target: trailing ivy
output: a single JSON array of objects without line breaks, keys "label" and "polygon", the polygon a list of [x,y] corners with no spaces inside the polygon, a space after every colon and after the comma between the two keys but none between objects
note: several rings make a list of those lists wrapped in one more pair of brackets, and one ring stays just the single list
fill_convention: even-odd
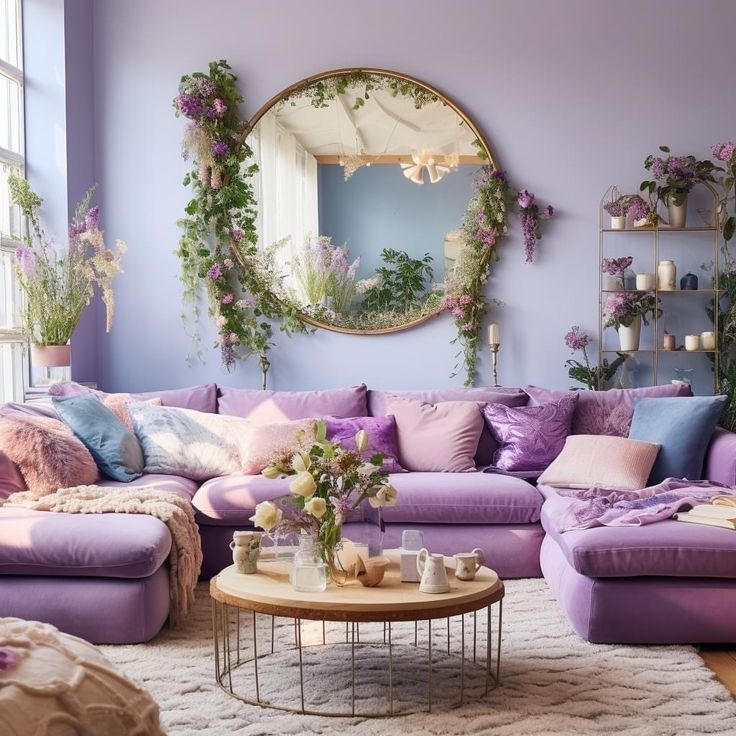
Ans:
[{"label": "trailing ivy", "polygon": [[[247,163],[253,155],[245,140],[248,131],[247,124],[239,118],[238,106],[243,100],[237,89],[237,80],[224,60],[210,63],[208,74],[198,72],[182,77],[174,104],[176,114],[189,120],[183,143],[183,158],[192,160],[193,166],[182,182],[192,189],[193,195],[185,208],[186,215],[177,222],[183,230],[177,253],[181,261],[181,278],[184,285],[184,299],[193,305],[195,321],[199,316],[196,305],[203,286],[207,295],[208,311],[218,327],[217,345],[221,348],[223,366],[230,370],[238,359],[252,355],[265,356],[272,345],[272,321],[280,321],[280,329],[286,332],[306,330],[295,306],[288,301],[277,298],[278,287],[268,262],[268,254],[259,253],[256,227],[257,205],[251,180],[258,170],[257,165]],[[199,333],[195,323],[194,336],[197,342]]]}]

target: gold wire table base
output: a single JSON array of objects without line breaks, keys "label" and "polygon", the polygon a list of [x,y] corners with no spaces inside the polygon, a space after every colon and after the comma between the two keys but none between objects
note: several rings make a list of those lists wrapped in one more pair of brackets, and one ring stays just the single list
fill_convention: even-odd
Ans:
[{"label": "gold wire table base", "polygon": [[[414,644],[395,643],[394,628],[411,622],[372,622],[383,626],[382,638],[370,641],[360,641],[360,622],[346,622],[344,640],[329,642],[325,622],[321,622],[321,643],[307,644],[303,643],[302,619],[293,619],[293,645],[277,649],[275,616],[246,610],[220,602],[212,598],[215,676],[217,683],[225,692],[247,704],[296,714],[341,717],[381,718],[455,709],[467,702],[467,679],[481,680],[484,696],[500,683],[500,667],[503,599],[470,613],[446,618],[447,654],[433,647],[433,625],[436,632],[443,618],[414,621]],[[348,648],[350,652],[350,688],[349,705],[343,710],[321,710],[307,703],[304,651],[333,650],[338,647]],[[356,649],[387,648],[388,660],[386,681],[385,710],[366,711],[358,710],[356,698]],[[426,630],[426,699],[407,709],[396,707],[396,689],[403,685],[395,680],[396,655],[405,650],[424,649],[420,644],[420,629]],[[298,653],[299,694],[297,704],[283,704],[262,698],[263,672],[259,675],[259,662],[290,651]],[[453,699],[442,697],[438,708],[433,689],[433,673],[441,656],[445,662],[458,662],[458,696]],[[252,693],[237,692],[232,677],[242,668],[252,668]],[[259,619],[270,618],[270,643],[265,646],[258,640],[265,627],[259,623]],[[460,629],[459,653],[452,653],[452,621],[456,632]],[[486,620],[485,637],[478,629],[478,618],[485,611]],[[243,637],[242,617],[250,619],[251,629],[247,637]],[[280,682],[275,692],[287,690],[290,684],[282,681],[285,672],[281,672]],[[495,604],[498,610],[496,630],[492,630],[492,609]],[[472,640],[467,635],[467,629],[472,625]],[[324,680],[318,680],[319,686],[324,689]]]}]

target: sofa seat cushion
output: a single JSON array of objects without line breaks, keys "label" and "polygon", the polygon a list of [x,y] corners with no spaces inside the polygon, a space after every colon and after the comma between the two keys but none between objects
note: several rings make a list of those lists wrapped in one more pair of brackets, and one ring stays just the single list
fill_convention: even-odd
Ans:
[{"label": "sofa seat cushion", "polygon": [[171,545],[171,537],[166,525],[158,519],[147,515],[123,514],[69,514],[38,511],[0,506],[0,575],[23,575],[85,577],[142,578],[152,575],[166,561]]},{"label": "sofa seat cushion", "polygon": [[292,477],[278,478],[270,480],[259,474],[257,475],[232,475],[215,478],[203,483],[192,499],[198,523],[208,525],[232,524],[253,527],[252,522],[248,519],[255,514],[255,506],[260,502],[289,494],[289,487]]},{"label": "sofa seat cushion", "polygon": [[650,576],[736,578],[736,534],[731,530],[669,520],[636,527],[598,527],[561,533],[557,531],[557,521],[570,501],[544,488],[546,499],[542,511],[541,520],[546,533],[560,548],[570,565],[580,574],[595,578]]},{"label": "sofa seat cushion", "polygon": [[543,498],[534,486],[519,478],[500,474],[482,473],[448,473],[413,472],[391,475],[390,480],[399,493],[397,506],[383,508],[384,521],[391,523],[502,524],[532,523],[538,521]]},{"label": "sofa seat cushion", "polygon": [[142,476],[130,482],[125,482],[115,481],[107,479],[98,481],[96,485],[107,487],[118,487],[124,489],[134,487],[150,487],[155,490],[172,493],[187,500],[191,500],[199,486],[198,482],[190,479],[174,475],[149,473]]}]

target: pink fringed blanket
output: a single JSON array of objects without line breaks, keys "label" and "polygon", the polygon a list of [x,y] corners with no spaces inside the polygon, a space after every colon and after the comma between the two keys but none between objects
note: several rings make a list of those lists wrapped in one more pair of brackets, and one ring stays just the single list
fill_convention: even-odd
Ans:
[{"label": "pink fringed blanket", "polygon": [[[671,518],[673,514],[687,506],[708,503],[717,496],[736,494],[736,490],[712,481],[692,481],[670,478],[659,484],[639,491],[614,491],[598,488],[558,491],[559,495],[570,498],[570,503],[557,520],[557,530],[562,532],[599,526],[639,526]],[[730,492],[724,495],[724,488]]]}]

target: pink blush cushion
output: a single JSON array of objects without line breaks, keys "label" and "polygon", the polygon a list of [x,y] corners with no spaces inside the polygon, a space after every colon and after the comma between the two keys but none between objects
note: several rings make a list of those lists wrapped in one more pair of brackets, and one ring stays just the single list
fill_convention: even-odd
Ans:
[{"label": "pink blush cushion", "polygon": [[98,478],[98,468],[89,451],[65,424],[58,420],[42,417],[20,416],[8,416],[0,420],[0,449],[19,467],[29,491],[39,497],[65,487],[94,483]]},{"label": "pink blush cushion", "polygon": [[386,399],[386,411],[395,417],[400,465],[409,471],[444,472],[464,472],[476,470],[474,459],[483,427],[483,420],[478,402],[452,401],[433,404],[389,395]]},{"label": "pink blush cushion", "polygon": [[[128,404],[138,401],[132,395],[126,394],[110,394],[102,397],[102,403],[115,414],[118,419],[132,432],[135,431],[132,418],[128,408]],[[162,406],[162,401],[159,397],[145,400],[145,403],[155,406]]]},{"label": "pink blush cushion", "polygon": [[648,478],[656,459],[660,448],[659,444],[617,437],[592,435],[573,435],[568,437],[561,453],[539,478],[538,483],[554,487],[575,488],[588,488],[597,487],[606,489],[636,491],[646,487]]},{"label": "pink blush cushion", "polygon": [[259,473],[276,459],[284,460],[300,450],[308,450],[313,444],[315,440],[315,419],[303,419],[295,421],[283,422],[263,425],[249,424],[240,441],[240,454],[243,474],[250,475]]},{"label": "pink blush cushion", "polygon": [[524,389],[530,398],[530,405],[538,405],[561,399],[565,395],[577,394],[579,398],[572,425],[572,434],[590,434],[628,437],[634,410],[634,406],[636,398],[651,398],[685,396],[691,396],[692,392],[689,385],[682,383],[676,383],[633,389],[612,389],[604,391],[570,391],[547,389],[528,385]]},{"label": "pink blush cushion", "polygon": [[390,473],[399,473],[404,471],[398,460],[398,452],[395,420],[393,416],[383,416],[381,417],[359,417],[347,418],[325,417],[324,422],[326,427],[328,440],[339,442],[342,447],[349,450],[356,450],[355,435],[360,430],[364,430],[368,437],[368,448],[360,455],[368,462],[375,453],[381,453],[384,457],[383,470]]},{"label": "pink blush cushion", "polygon": [[500,445],[494,456],[494,464],[499,468],[509,471],[535,471],[545,469],[557,456],[562,450],[571,427],[573,414],[578,400],[577,393],[572,393],[556,401],[537,406],[512,408],[497,404],[488,404],[483,409],[483,415],[491,433]]}]

